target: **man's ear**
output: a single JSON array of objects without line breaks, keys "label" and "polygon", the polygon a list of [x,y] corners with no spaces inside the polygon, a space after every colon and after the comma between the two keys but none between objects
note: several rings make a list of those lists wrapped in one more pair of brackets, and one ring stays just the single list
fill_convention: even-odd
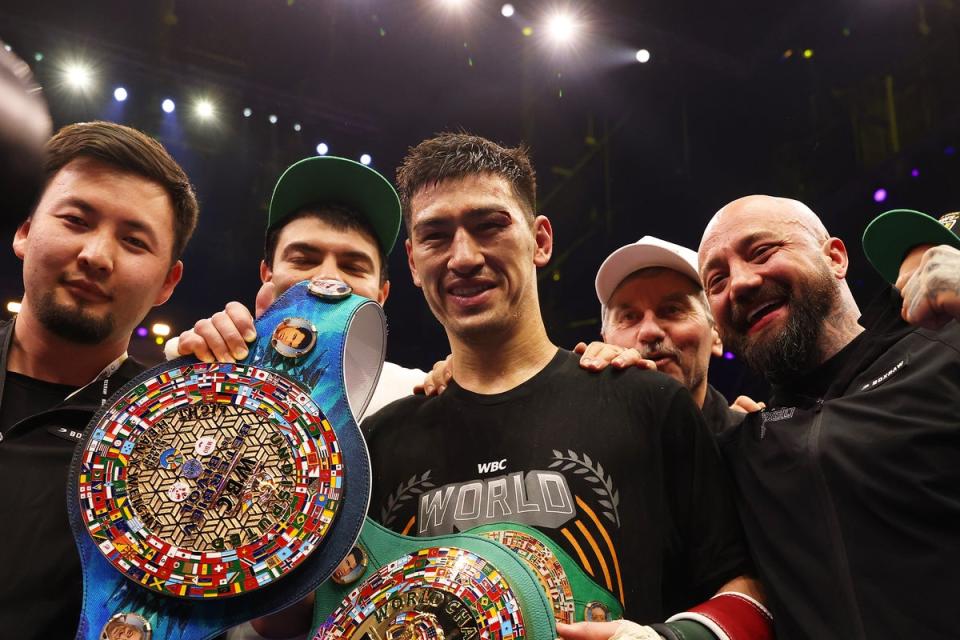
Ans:
[{"label": "man's ear", "polygon": [[16,230],[12,245],[15,254],[19,259],[23,260],[25,254],[25,250],[30,228],[32,217],[28,217]]},{"label": "man's ear", "polygon": [[552,255],[553,243],[553,233],[552,226],[548,218],[542,215],[538,215],[535,219],[533,228],[536,247],[534,257],[534,262],[537,267],[541,268],[547,265]]},{"label": "man's ear", "polygon": [[422,282],[418,274],[418,272],[412,256],[412,244],[410,239],[405,239],[405,247],[408,260],[408,264],[414,284],[419,288],[422,288]]},{"label": "man's ear", "polygon": [[837,279],[842,279],[846,276],[849,265],[849,257],[843,241],[836,237],[832,237],[825,241],[821,249],[823,254],[826,259],[828,267]]},{"label": "man's ear", "polygon": [[152,306],[159,306],[166,302],[172,294],[176,286],[181,280],[183,272],[183,263],[179,259],[169,270],[165,278],[161,289]]},{"label": "man's ear", "polygon": [[272,280],[272,269],[266,264],[265,260],[261,260],[260,265],[260,274],[261,282],[264,283],[268,282]]},{"label": "man's ear", "polygon": [[711,329],[711,353],[713,356],[720,357],[723,355],[723,345],[716,326],[712,326]]},{"label": "man's ear", "polygon": [[378,292],[377,301],[382,307],[388,297],[390,290],[390,281],[386,280],[381,286]]}]

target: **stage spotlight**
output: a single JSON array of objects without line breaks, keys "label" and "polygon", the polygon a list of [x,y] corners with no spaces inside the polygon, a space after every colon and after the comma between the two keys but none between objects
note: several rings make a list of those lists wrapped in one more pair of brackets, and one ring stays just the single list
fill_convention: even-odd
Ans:
[{"label": "stage spotlight", "polygon": [[372,159],[370,155],[365,153],[360,156],[360,160],[361,164],[368,166],[372,163]]},{"label": "stage spotlight", "polygon": [[136,329],[136,335],[139,337],[144,338],[142,337],[147,337],[148,333],[149,333],[147,328],[142,326],[141,326]]},{"label": "stage spotlight", "polygon": [[276,124],[278,121],[278,117],[274,114],[270,114],[268,118],[268,121],[272,124]]},{"label": "stage spotlight", "polygon": [[4,48],[7,52],[12,52],[12,46],[8,44],[6,44],[5,43]]},{"label": "stage spotlight", "polygon": [[911,177],[912,177],[916,178],[920,176],[920,170],[917,168],[913,168],[910,173]]},{"label": "stage spotlight", "polygon": [[163,111],[168,114],[173,113],[175,109],[175,104],[173,100],[169,98],[162,100],[161,107]]},{"label": "stage spotlight", "polygon": [[128,98],[128,94],[127,90],[123,87],[116,87],[113,93],[114,98],[118,102],[124,102]]},{"label": "stage spotlight", "polygon": [[321,142],[316,146],[316,150],[317,154],[322,156],[327,154],[329,150],[328,144]]},{"label": "stage spotlight", "polygon": [[548,17],[546,23],[546,32],[549,38],[556,44],[563,45],[572,43],[576,38],[580,29],[580,25],[574,16],[568,12],[559,10]]},{"label": "stage spotlight", "polygon": [[299,123],[295,123],[293,126],[293,128],[295,132],[300,132],[302,128],[301,124]]},{"label": "stage spotlight", "polygon": [[881,203],[887,200],[888,194],[887,190],[883,188],[879,188],[875,190],[873,196],[873,200],[878,203]]},{"label": "stage spotlight", "polygon": [[154,323],[151,328],[153,334],[159,336],[169,336],[171,332],[171,327],[164,323]]},{"label": "stage spotlight", "polygon": [[532,36],[533,32],[533,28],[529,26],[524,26],[521,32],[523,36],[528,37]]},{"label": "stage spotlight", "polygon": [[462,8],[467,4],[468,0],[438,0],[438,3],[447,9],[453,9],[458,10]]},{"label": "stage spotlight", "polygon": [[194,112],[197,117],[202,120],[209,120],[213,118],[215,114],[215,108],[212,102],[208,99],[203,98],[197,101],[194,106]]},{"label": "stage spotlight", "polygon": [[502,6],[501,11],[502,16],[508,18],[514,16],[515,12],[515,7],[511,4],[507,3]]},{"label": "stage spotlight", "polygon": [[646,49],[640,49],[636,52],[635,57],[638,62],[642,64],[649,62],[651,58],[650,52]]},{"label": "stage spotlight", "polygon": [[71,88],[78,91],[85,91],[92,86],[93,76],[93,72],[89,66],[81,62],[72,62],[67,65],[64,70],[64,79],[67,85]]},{"label": "stage spotlight", "polygon": [[246,118],[247,118],[251,117],[253,112],[251,111],[253,110],[248,107],[243,109],[242,115]]},{"label": "stage spotlight", "polygon": [[21,301],[8,301],[6,307],[7,311],[15,314],[20,312],[21,308]]},{"label": "stage spotlight", "polygon": [[806,59],[811,59],[814,55],[814,51],[811,49],[805,49],[803,52],[803,57]]},{"label": "stage spotlight", "polygon": [[40,62],[44,60],[44,54],[41,52],[36,52],[34,55],[34,59],[36,62]]}]

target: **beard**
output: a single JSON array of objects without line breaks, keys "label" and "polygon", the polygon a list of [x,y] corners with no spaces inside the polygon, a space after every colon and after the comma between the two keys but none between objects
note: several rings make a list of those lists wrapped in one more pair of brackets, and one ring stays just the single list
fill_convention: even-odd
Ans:
[{"label": "beard", "polygon": [[57,302],[52,292],[47,292],[41,296],[35,308],[37,318],[44,327],[56,335],[69,341],[79,344],[90,345],[97,344],[106,340],[114,330],[115,322],[112,314],[108,313],[101,318],[88,313],[81,305],[67,305]]},{"label": "beard", "polygon": [[[792,290],[785,285],[773,282],[765,284],[747,299],[733,304],[732,311],[733,328],[727,328],[723,337],[724,344],[743,357],[749,366],[772,382],[778,382],[798,377],[816,367],[821,362],[821,350],[820,343],[827,319],[835,308],[839,299],[839,286],[825,266],[808,279],[800,280]],[[778,333],[751,337],[747,335],[749,328],[746,318],[749,309],[757,307],[757,301],[783,300],[789,307],[785,325]]]}]

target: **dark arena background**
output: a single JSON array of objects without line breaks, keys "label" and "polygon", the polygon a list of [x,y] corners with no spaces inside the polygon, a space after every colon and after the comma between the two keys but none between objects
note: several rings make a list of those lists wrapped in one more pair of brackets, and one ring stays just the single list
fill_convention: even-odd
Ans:
[{"label": "dark arena background", "polygon": [[[290,162],[318,153],[362,159],[391,179],[407,147],[438,131],[466,129],[509,145],[525,142],[532,148],[539,177],[539,208],[554,224],[557,243],[553,261],[541,272],[539,285],[546,324],[553,340],[566,348],[599,335],[599,308],[592,283],[597,268],[610,250],[649,234],[696,248],[705,222],[725,201],[756,192],[799,198],[809,204],[852,252],[852,290],[862,304],[882,287],[859,247],[866,222],[888,208],[915,208],[935,216],[960,207],[960,2],[953,0],[743,0],[737,3],[678,0],[515,0],[511,5],[485,0],[201,0],[53,2],[19,0],[0,7],[0,37],[31,66],[44,89],[56,125],[104,118],[139,128],[162,140],[196,184],[202,208],[199,227],[184,257],[185,276],[169,304],[150,313],[131,345],[131,353],[147,362],[160,360],[163,337],[152,334],[154,324],[166,324],[175,335],[234,299],[251,305],[257,288],[267,204],[275,179]],[[386,307],[390,328],[388,360],[425,369],[448,352],[445,337],[409,276],[401,243],[390,259],[392,290]],[[742,392],[763,400],[767,391],[730,353],[711,366],[711,381],[731,398]],[[4,309],[22,295],[20,265],[10,249],[3,252],[0,286]],[[3,228],[9,239],[19,221],[7,211]]]}]

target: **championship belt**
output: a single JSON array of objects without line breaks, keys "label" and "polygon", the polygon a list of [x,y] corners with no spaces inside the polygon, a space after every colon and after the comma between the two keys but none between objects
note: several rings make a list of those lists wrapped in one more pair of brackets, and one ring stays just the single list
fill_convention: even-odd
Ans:
[{"label": "championship belt", "polygon": [[398,535],[367,519],[357,544],[328,582],[317,590],[314,621],[316,629],[313,639],[393,640],[556,639],[556,622],[622,618],[622,607],[613,595],[594,583],[567,554],[541,532],[522,525],[507,523],[478,527],[463,534],[417,538]]},{"label": "championship belt", "polygon": [[87,640],[186,638],[207,639],[241,622],[271,613],[305,597],[330,575],[354,546],[362,526],[370,495],[370,459],[354,417],[362,415],[377,383],[385,352],[385,321],[381,307],[338,281],[318,280],[293,285],[256,323],[258,336],[245,359],[237,363],[207,363],[185,357],[148,370],[120,389],[92,419],[72,460],[67,509],[83,567],[84,598],[77,638]]}]

